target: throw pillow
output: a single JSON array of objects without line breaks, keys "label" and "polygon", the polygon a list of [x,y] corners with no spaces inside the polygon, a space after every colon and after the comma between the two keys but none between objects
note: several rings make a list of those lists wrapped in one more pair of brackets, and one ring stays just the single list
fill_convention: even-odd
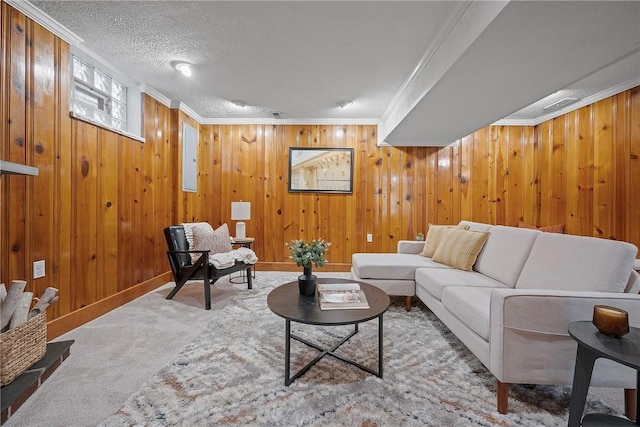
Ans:
[{"label": "throw pillow", "polygon": [[197,226],[201,226],[208,227],[212,233],[213,231],[211,225],[206,222],[195,222],[191,223],[182,223],[183,228],[185,233],[185,237],[189,245],[189,249],[193,249],[194,241],[193,228]]},{"label": "throw pillow", "polygon": [[564,232],[564,224],[559,224],[551,226],[538,227],[534,225],[527,224],[519,220],[518,227],[519,228],[536,229],[545,232],[558,233],[563,234]]},{"label": "throw pillow", "polygon": [[427,233],[423,250],[421,254],[426,257],[433,257],[436,250],[442,239],[445,229],[450,228],[468,230],[470,226],[466,225],[460,225],[456,226],[450,225],[434,225],[429,222]]},{"label": "throw pillow", "polygon": [[[226,223],[214,230],[210,227],[200,225],[193,227],[193,233],[194,241],[193,250],[209,250],[211,255],[218,253],[222,253],[229,252],[233,250],[231,243],[228,227]],[[200,254],[190,254],[193,262],[199,258]]]},{"label": "throw pillow", "polygon": [[451,228],[445,230],[442,240],[434,253],[433,260],[462,270],[470,271],[478,256],[485,244],[489,236],[489,232],[480,232]]}]

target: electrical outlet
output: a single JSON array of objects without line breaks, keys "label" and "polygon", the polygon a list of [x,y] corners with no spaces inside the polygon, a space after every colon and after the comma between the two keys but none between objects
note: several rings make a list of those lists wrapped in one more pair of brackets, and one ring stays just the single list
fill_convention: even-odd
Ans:
[{"label": "electrical outlet", "polygon": [[372,242],[373,240],[372,234],[367,234],[367,242]]},{"label": "electrical outlet", "polygon": [[37,261],[33,262],[33,277],[34,279],[41,278],[45,276],[45,260],[39,260],[41,261]]}]

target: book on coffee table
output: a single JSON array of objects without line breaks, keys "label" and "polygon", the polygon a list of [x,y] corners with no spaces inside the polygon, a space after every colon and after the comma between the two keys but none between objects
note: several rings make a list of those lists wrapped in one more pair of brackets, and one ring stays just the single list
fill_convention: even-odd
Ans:
[{"label": "book on coffee table", "polygon": [[360,287],[358,283],[325,283],[317,285],[317,289],[318,299],[321,310],[352,309],[368,309],[369,307],[364,291]]}]

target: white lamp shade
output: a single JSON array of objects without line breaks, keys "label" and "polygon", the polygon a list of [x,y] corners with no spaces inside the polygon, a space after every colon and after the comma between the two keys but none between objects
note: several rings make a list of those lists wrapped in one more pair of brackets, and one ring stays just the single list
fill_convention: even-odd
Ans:
[{"label": "white lamp shade", "polygon": [[245,224],[242,220],[250,220],[251,202],[231,202],[231,219],[240,221],[236,223],[236,239],[246,239],[246,228]]},{"label": "white lamp shade", "polygon": [[231,220],[249,220],[250,218],[251,206],[251,202],[231,202]]}]

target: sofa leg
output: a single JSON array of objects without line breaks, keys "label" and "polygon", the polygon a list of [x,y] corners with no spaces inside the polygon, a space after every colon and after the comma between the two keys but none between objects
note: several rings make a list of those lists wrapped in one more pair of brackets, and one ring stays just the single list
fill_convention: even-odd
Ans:
[{"label": "sofa leg", "polygon": [[624,389],[625,412],[625,416],[631,420],[636,421],[637,417],[637,412],[638,408],[636,408],[637,394],[637,390],[633,389]]},{"label": "sofa leg", "polygon": [[509,388],[509,383],[503,383],[496,379],[497,389],[497,409],[500,414],[507,414],[507,408]]},{"label": "sofa leg", "polygon": [[407,312],[410,312],[411,310],[412,297],[410,296],[406,296],[405,304],[405,308]]}]

